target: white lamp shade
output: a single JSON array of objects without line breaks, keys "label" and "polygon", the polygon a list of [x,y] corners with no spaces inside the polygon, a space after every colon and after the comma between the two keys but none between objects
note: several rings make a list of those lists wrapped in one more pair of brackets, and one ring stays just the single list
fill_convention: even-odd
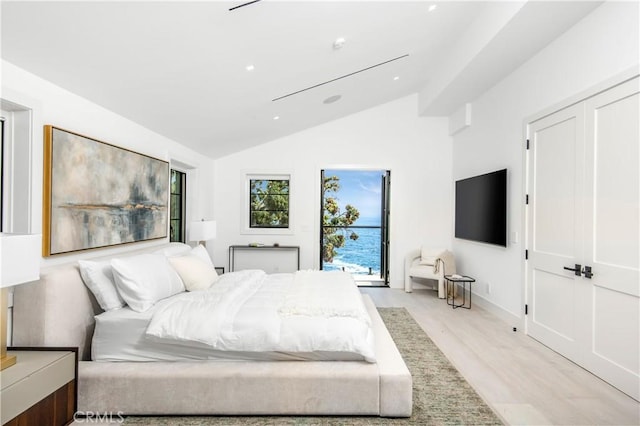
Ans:
[{"label": "white lamp shade", "polygon": [[216,221],[198,221],[190,223],[189,236],[189,241],[205,241],[213,239],[216,237]]},{"label": "white lamp shade", "polygon": [[0,287],[3,288],[37,280],[39,279],[40,264],[41,258],[41,235],[35,234],[31,235],[23,234],[16,234],[0,233]]}]

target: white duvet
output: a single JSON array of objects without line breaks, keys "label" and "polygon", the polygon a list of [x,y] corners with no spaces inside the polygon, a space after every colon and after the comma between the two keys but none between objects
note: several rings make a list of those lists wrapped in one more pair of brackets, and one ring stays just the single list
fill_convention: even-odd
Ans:
[{"label": "white duvet", "polygon": [[375,356],[370,319],[357,287],[349,274],[341,272],[313,271],[300,271],[294,274],[270,274],[256,270],[246,270],[222,275],[212,287],[205,291],[186,293],[173,297],[171,302],[162,305],[154,313],[146,331],[146,337],[162,342],[192,347],[234,352],[332,353],[354,354],[369,362],[375,362]]}]

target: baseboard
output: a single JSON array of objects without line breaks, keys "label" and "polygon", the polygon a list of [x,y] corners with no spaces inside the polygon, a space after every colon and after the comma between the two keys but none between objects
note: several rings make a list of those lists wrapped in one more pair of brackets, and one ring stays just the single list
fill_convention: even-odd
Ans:
[{"label": "baseboard", "polygon": [[473,304],[476,304],[480,306],[484,309],[496,316],[506,323],[511,327],[517,327],[524,331],[524,325],[523,318],[486,299],[480,295],[473,293]]}]

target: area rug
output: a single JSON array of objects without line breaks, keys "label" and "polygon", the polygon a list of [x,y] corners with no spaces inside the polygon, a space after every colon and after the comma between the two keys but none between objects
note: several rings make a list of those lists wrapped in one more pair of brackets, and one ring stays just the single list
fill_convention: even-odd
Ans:
[{"label": "area rug", "polygon": [[501,421],[466,381],[404,308],[377,308],[413,377],[413,412],[410,418],[397,419],[373,417],[343,417],[321,416],[298,417],[270,416],[198,416],[126,417],[124,424],[151,426],[161,425],[200,426],[216,425],[269,426],[292,425],[308,426],[321,425],[420,425],[503,425]]}]

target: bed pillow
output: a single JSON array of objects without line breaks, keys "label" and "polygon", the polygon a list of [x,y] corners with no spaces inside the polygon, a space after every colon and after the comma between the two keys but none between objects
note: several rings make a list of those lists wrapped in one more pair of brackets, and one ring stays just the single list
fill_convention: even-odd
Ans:
[{"label": "bed pillow", "polygon": [[182,280],[187,291],[198,291],[207,289],[218,279],[218,275],[210,259],[208,262],[194,253],[182,256],[170,257],[169,261],[176,271]]},{"label": "bed pillow", "polygon": [[168,257],[174,256],[178,256],[186,254],[191,251],[191,247],[185,243],[177,242],[171,242],[165,247],[154,252],[156,254],[162,254]]},{"label": "bed pillow", "polygon": [[158,301],[184,291],[184,286],[176,271],[172,268],[165,256],[161,254],[143,254],[139,255],[110,260],[117,289],[124,300],[134,311],[143,312],[149,309]]},{"label": "bed pillow", "polygon": [[186,244],[177,242],[171,242],[169,246],[159,250],[153,253],[162,254],[169,258],[174,257],[182,256],[186,255],[191,254],[195,255],[205,261],[208,265],[214,266],[212,261],[206,248],[201,244],[200,244],[193,248]]},{"label": "bed pillow", "polygon": [[192,249],[190,253],[191,254],[198,257],[212,267],[214,267],[213,261],[211,259],[207,250],[203,245],[199,244],[199,245]]},{"label": "bed pillow", "polygon": [[125,304],[124,300],[117,291],[111,265],[109,261],[100,261],[78,260],[81,277],[85,284],[92,292],[101,308],[106,311],[122,308]]}]

